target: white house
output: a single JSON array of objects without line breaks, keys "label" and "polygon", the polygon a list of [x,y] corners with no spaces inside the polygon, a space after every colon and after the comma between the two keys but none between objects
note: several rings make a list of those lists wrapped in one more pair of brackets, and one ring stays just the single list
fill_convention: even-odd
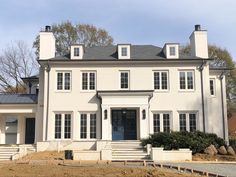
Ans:
[{"label": "white house", "polygon": [[37,151],[65,149],[100,152],[108,147],[109,143],[118,140],[139,140],[147,137],[151,134],[164,131],[193,131],[197,130],[215,133],[226,140],[228,139],[227,115],[224,68],[211,67],[208,53],[207,30],[201,30],[200,25],[195,25],[195,29],[190,36],[191,56],[182,55],[179,51],[179,43],[166,43],[163,48],[151,45],[119,44],[115,46],[108,46],[86,47],[81,44],[71,45],[70,54],[63,56],[55,56],[55,37],[47,25],[45,31],[40,32],[40,53],[38,61],[40,65],[39,75],[23,79],[28,85],[28,94],[12,95],[0,95],[0,144],[37,144]]}]

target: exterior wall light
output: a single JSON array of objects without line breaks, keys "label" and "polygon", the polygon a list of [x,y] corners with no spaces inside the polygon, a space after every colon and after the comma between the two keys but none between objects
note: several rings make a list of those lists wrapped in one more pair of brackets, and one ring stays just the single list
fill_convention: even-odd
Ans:
[{"label": "exterior wall light", "polygon": [[142,111],[142,119],[146,119],[146,110],[144,108]]},{"label": "exterior wall light", "polygon": [[107,119],[107,110],[108,109],[104,110],[104,119]]}]

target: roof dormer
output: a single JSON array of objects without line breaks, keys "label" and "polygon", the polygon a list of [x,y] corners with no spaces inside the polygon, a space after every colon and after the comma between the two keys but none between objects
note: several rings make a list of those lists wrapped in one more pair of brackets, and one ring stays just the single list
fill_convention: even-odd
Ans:
[{"label": "roof dormer", "polygon": [[71,59],[76,59],[74,60],[79,59],[83,59],[84,49],[84,45],[82,44],[73,44],[72,46],[71,44],[71,49],[70,53]]},{"label": "roof dormer", "polygon": [[130,54],[131,44],[119,44],[117,45],[118,59],[130,59]]},{"label": "roof dormer", "polygon": [[164,52],[166,58],[169,59],[178,59],[179,57],[179,43],[166,43],[163,48],[163,52]]}]

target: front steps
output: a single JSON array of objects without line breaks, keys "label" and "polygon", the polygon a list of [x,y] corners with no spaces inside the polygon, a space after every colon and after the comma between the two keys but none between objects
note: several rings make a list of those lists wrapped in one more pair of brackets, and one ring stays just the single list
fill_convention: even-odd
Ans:
[{"label": "front steps", "polygon": [[20,158],[19,154],[20,156],[22,151],[23,152],[27,154],[31,153],[36,152],[36,146],[33,144],[25,144],[23,145],[1,145],[0,148],[0,161],[12,160],[14,155],[15,157],[17,154]]},{"label": "front steps", "polygon": [[111,142],[112,152],[112,160],[135,160],[150,160],[150,155],[148,155],[147,151],[141,146],[141,142],[139,141],[113,141]]}]

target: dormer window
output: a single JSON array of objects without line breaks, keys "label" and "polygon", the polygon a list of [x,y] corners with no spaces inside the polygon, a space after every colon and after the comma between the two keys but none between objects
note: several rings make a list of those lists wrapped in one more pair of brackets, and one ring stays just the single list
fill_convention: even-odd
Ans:
[{"label": "dormer window", "polygon": [[169,53],[170,51],[170,56],[175,56],[176,54],[176,48],[174,47],[170,47]]},{"label": "dormer window", "polygon": [[80,56],[80,48],[79,47],[75,47],[74,50],[74,56]]},{"label": "dormer window", "polygon": [[130,59],[131,51],[130,52],[131,48],[131,45],[129,44],[118,44],[117,47],[118,59]]},{"label": "dormer window", "polygon": [[83,59],[83,55],[85,51],[84,50],[84,46],[81,44],[74,44],[72,45],[71,46],[71,52],[70,53],[72,61],[74,59]]},{"label": "dormer window", "polygon": [[127,48],[126,47],[122,47],[121,50],[121,55],[123,56],[127,56]]}]

